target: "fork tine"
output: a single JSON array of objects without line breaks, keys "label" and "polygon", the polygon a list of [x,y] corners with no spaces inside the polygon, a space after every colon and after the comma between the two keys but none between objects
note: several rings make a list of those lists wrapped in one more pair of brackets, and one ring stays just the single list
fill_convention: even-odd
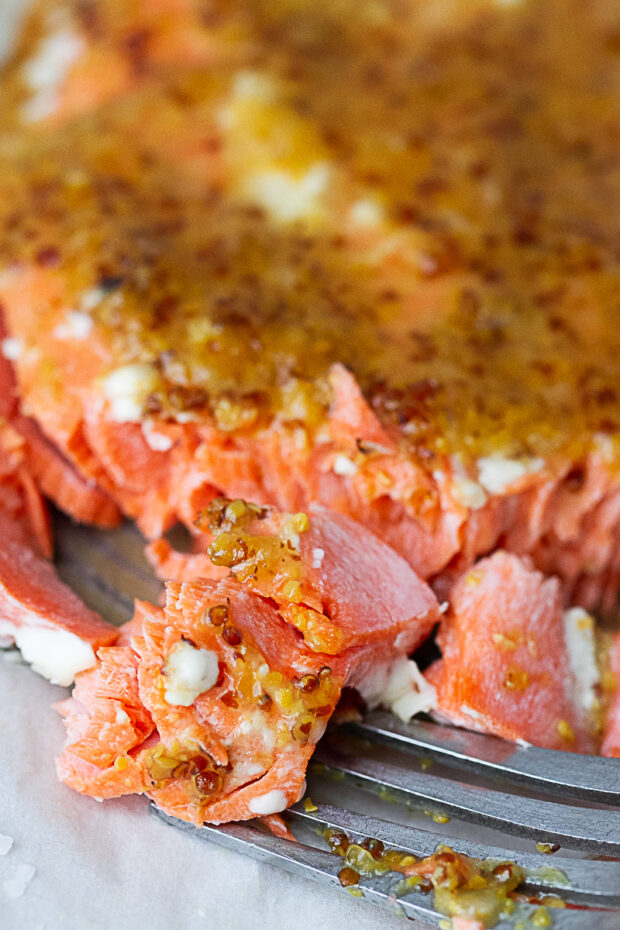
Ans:
[{"label": "fork tine", "polygon": [[568,847],[608,855],[620,855],[620,811],[576,807],[482,788],[357,755],[345,755],[322,742],[314,756],[318,761],[353,778],[368,790],[388,789],[398,797],[425,801],[442,812],[475,823],[503,830],[518,836],[555,843]]},{"label": "fork tine", "polygon": [[[206,825],[198,828],[163,813],[152,803],[151,810],[156,817],[168,824],[203,839],[210,840],[220,845],[284,869],[288,872],[307,878],[325,885],[343,890],[337,875],[343,866],[342,860],[331,853],[285,839],[257,829],[245,823],[233,823],[217,826]],[[427,926],[438,927],[442,916],[432,908],[430,901],[420,896],[420,901],[399,900],[397,908],[395,895],[385,882],[382,889],[378,883],[371,881],[363,886],[364,898],[393,911],[404,912],[406,916],[420,920]],[[498,930],[508,930],[507,925],[498,925]]]},{"label": "fork tine", "polygon": [[552,891],[559,893],[570,891],[571,896],[579,897],[585,903],[613,906],[620,906],[620,863],[601,861],[559,858],[555,856],[550,860],[548,856],[486,845],[454,837],[446,833],[387,821],[326,804],[319,804],[316,811],[306,811],[302,802],[287,810],[287,816],[321,830],[328,828],[343,830],[352,838],[359,840],[369,837],[379,839],[387,845],[424,857],[434,853],[438,845],[443,843],[472,858],[514,862],[526,870],[528,887],[548,893]]},{"label": "fork tine", "polygon": [[347,725],[364,737],[377,741],[430,753],[448,764],[488,774],[493,774],[569,797],[620,805],[620,764],[618,760],[518,745],[500,738],[423,721],[412,721],[406,724],[386,713],[372,711],[363,721]]},{"label": "fork tine", "polygon": [[[151,804],[154,815],[164,822],[199,838],[213,841],[229,849],[247,854],[258,860],[280,867],[289,872],[312,880],[326,886],[341,888],[338,878],[338,873],[342,867],[342,860],[327,852],[263,832],[245,823],[234,823],[218,826],[205,826],[198,828],[163,813]],[[398,897],[385,879],[362,878],[359,886],[364,899],[408,917],[416,919],[426,927],[439,928],[446,919],[435,910],[423,896],[414,893],[404,897]],[[583,930],[584,911],[556,910],[553,917],[553,930]],[[587,911],[588,930],[618,930],[618,911]],[[495,924],[495,930],[514,930],[514,918]]]}]

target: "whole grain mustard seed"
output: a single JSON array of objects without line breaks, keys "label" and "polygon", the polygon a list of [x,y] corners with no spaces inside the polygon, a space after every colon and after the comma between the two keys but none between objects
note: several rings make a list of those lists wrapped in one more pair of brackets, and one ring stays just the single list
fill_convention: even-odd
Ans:
[{"label": "whole grain mustard seed", "polygon": [[216,605],[208,609],[208,621],[215,626],[222,626],[227,621],[229,614],[229,608],[225,605]]},{"label": "whole grain mustard seed", "polygon": [[572,727],[569,722],[563,719],[559,719],[556,725],[557,731],[560,737],[568,742],[575,742],[575,735]]},{"label": "whole grain mustard seed", "polygon": [[528,672],[524,669],[515,665],[510,665],[506,672],[503,684],[506,689],[514,691],[523,691],[528,687],[530,680]]},{"label": "whole grain mustard seed", "polygon": [[339,882],[344,887],[355,885],[360,881],[360,873],[349,867],[344,867],[338,874]]},{"label": "whole grain mustard seed", "polygon": [[531,920],[533,926],[537,928],[546,928],[552,926],[552,919],[547,911],[546,907],[538,907],[534,913]]}]

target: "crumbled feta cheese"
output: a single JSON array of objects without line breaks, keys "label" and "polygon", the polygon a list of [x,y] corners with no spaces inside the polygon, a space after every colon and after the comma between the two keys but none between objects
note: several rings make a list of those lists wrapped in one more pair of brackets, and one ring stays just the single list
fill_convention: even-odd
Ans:
[{"label": "crumbled feta cheese", "polygon": [[570,667],[575,682],[577,707],[590,712],[594,708],[596,701],[596,687],[601,679],[596,658],[596,648],[593,618],[583,609],[579,607],[574,607],[564,612],[563,618],[566,646],[568,653]]},{"label": "crumbled feta cheese", "polygon": [[158,383],[157,374],[153,366],[147,363],[135,363],[120,367],[111,372],[102,382],[103,393],[110,405],[112,418],[118,422],[137,422],[141,420],[145,401],[150,393],[154,391]]},{"label": "crumbled feta cheese", "polygon": [[243,99],[250,98],[265,103],[269,103],[275,100],[277,96],[277,86],[273,78],[266,74],[255,71],[245,70],[238,73],[235,78],[233,86],[233,94],[236,99]]},{"label": "crumbled feta cheese", "polygon": [[343,454],[337,454],[334,458],[332,469],[335,474],[342,476],[352,476],[356,474],[357,470],[357,465],[347,456]]},{"label": "crumbled feta cheese", "polygon": [[302,176],[296,177],[289,172],[279,169],[265,170],[246,178],[243,185],[245,195],[255,201],[268,210],[273,217],[282,222],[289,222],[310,217],[316,214],[319,204],[319,199],[326,189],[329,178],[329,166],[321,161],[310,166]]},{"label": "crumbled feta cheese", "polygon": [[423,677],[414,661],[404,658],[394,663],[383,696],[382,702],[390,706],[393,713],[405,722],[417,713],[429,711],[437,705],[437,698],[435,688]]},{"label": "crumbled feta cheese", "polygon": [[182,639],[173,648],[168,656],[164,665],[163,673],[166,679],[165,698],[166,702],[173,705],[190,706],[198,695],[208,690],[214,686],[219,676],[219,667],[217,654],[210,650],[197,648]]},{"label": "crumbled feta cheese", "polygon": [[74,634],[64,630],[37,627],[17,627],[8,622],[0,620],[0,635],[7,635],[13,638],[25,661],[37,672],[55,684],[69,686],[77,673],[95,665],[95,657],[92,647]]},{"label": "crumbled feta cheese", "polygon": [[34,94],[23,106],[21,112],[22,118],[27,122],[36,122],[53,114],[59,105],[59,92],[71,68],[85,49],[84,39],[71,29],[63,28],[41,40],[34,56],[23,65],[24,79]]},{"label": "crumbled feta cheese", "polygon": [[364,226],[377,226],[381,224],[385,217],[384,211],[380,205],[374,201],[369,199],[360,199],[353,204],[350,211],[350,219],[355,225]]},{"label": "crumbled feta cheese", "polygon": [[287,799],[285,793],[280,789],[275,789],[263,795],[260,795],[252,799],[249,804],[249,808],[251,812],[261,816],[265,816],[279,812],[285,809],[287,805]]},{"label": "crumbled feta cheese", "polygon": [[7,337],[2,340],[1,345],[2,355],[8,360],[13,361],[19,359],[23,353],[24,349],[24,341],[18,337]]},{"label": "crumbled feta cheese", "polygon": [[85,340],[90,335],[93,325],[93,319],[86,313],[75,311],[68,311],[64,322],[56,326],[53,332],[54,337],[58,339],[68,339]]},{"label": "crumbled feta cheese", "polygon": [[356,687],[370,708],[381,704],[389,707],[395,715],[405,722],[417,713],[427,712],[436,707],[437,699],[435,688],[422,676],[415,662],[403,656],[377,667]]},{"label": "crumbled feta cheese", "polygon": [[152,450],[164,452],[169,450],[173,444],[172,438],[166,434],[158,431],[151,421],[144,421],[142,424],[142,432],[147,443]]},{"label": "crumbled feta cheese", "polygon": [[22,897],[27,885],[35,875],[36,869],[30,864],[23,863],[18,866],[12,879],[4,880],[3,885],[4,892],[8,898],[13,898]]},{"label": "crumbled feta cheese", "polygon": [[121,724],[129,722],[130,719],[128,714],[121,708],[118,708],[115,715],[115,719],[116,723]]},{"label": "crumbled feta cheese", "polygon": [[105,290],[100,287],[95,287],[85,291],[82,295],[80,303],[81,309],[86,312],[90,312],[100,305],[106,294]]},{"label": "crumbled feta cheese", "polygon": [[312,568],[320,568],[322,565],[325,556],[325,552],[321,547],[317,547],[312,549]]},{"label": "crumbled feta cheese", "polygon": [[453,489],[455,496],[460,503],[464,506],[474,510],[482,508],[487,503],[487,496],[480,484],[466,477],[457,475],[453,480]]},{"label": "crumbled feta cheese", "polygon": [[480,484],[489,492],[493,494],[503,493],[514,482],[523,477],[541,470],[544,466],[544,460],[540,458],[518,459],[512,459],[496,454],[491,456],[480,458],[477,463]]}]

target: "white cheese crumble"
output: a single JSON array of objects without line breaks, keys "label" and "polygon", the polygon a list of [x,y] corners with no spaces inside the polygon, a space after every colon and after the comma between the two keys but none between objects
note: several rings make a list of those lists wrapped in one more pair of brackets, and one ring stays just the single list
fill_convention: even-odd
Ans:
[{"label": "white cheese crumble", "polygon": [[258,815],[265,816],[279,812],[285,809],[287,805],[287,798],[284,792],[280,789],[274,789],[263,795],[260,795],[252,799],[249,803],[249,810]]},{"label": "white cheese crumble", "polygon": [[458,501],[464,506],[474,510],[482,508],[486,503],[488,498],[480,484],[466,477],[457,475],[453,479],[453,492]]},{"label": "white cheese crumble", "polygon": [[168,656],[164,665],[163,673],[166,679],[166,684],[164,696],[167,703],[182,706],[191,706],[198,695],[208,690],[214,686],[219,676],[218,654],[210,650],[197,648],[182,639],[173,648]]},{"label": "white cheese crumble", "polygon": [[316,214],[319,205],[319,199],[326,190],[330,175],[329,166],[321,161],[309,167],[305,173],[298,177],[287,171],[279,169],[264,170],[246,178],[243,185],[245,195],[258,203],[270,212],[273,217],[282,222],[289,222],[310,217]]},{"label": "white cheese crumble", "polygon": [[342,476],[351,476],[355,475],[358,469],[356,464],[347,456],[343,454],[337,454],[334,458],[332,469],[335,474]]},{"label": "white cheese crumble", "polygon": [[277,84],[269,75],[256,71],[245,70],[238,73],[234,79],[233,88],[233,96],[237,99],[252,99],[265,103],[272,103],[277,97]]},{"label": "white cheese crumble", "polygon": [[414,661],[403,656],[375,668],[372,673],[356,686],[370,709],[380,704],[389,707],[393,713],[405,722],[417,713],[428,712],[437,706],[437,698],[435,688],[423,677]]},{"label": "white cheese crumble", "polygon": [[145,402],[150,393],[154,391],[158,382],[157,375],[152,365],[145,363],[134,363],[117,368],[104,378],[102,385],[104,396],[109,401],[112,418],[118,422],[137,422],[141,420]]},{"label": "white cheese crumble", "polygon": [[523,477],[541,470],[544,466],[544,460],[540,458],[518,459],[512,459],[498,454],[481,458],[477,461],[479,481],[484,489],[493,494],[503,493],[513,483]]},{"label": "white cheese crumble", "polygon": [[63,28],[41,40],[35,55],[24,64],[23,69],[24,79],[34,94],[23,106],[21,110],[22,118],[27,122],[35,122],[54,114],[59,104],[59,92],[71,69],[84,50],[85,44],[81,36],[71,29]]},{"label": "white cheese crumble", "polygon": [[13,361],[19,359],[23,353],[25,347],[24,342],[20,337],[7,337],[2,340],[1,345],[2,355],[8,360]]},{"label": "white cheese crumble", "polygon": [[322,565],[325,556],[325,552],[321,547],[317,547],[312,549],[312,568],[320,568]]},{"label": "white cheese crumble", "polygon": [[86,313],[75,311],[69,311],[66,315],[64,322],[56,326],[53,331],[54,337],[61,340],[68,339],[85,340],[91,333],[93,326],[93,319]]},{"label": "white cheese crumble", "polygon": [[6,621],[0,621],[0,634],[6,634],[13,638],[25,661],[32,666],[33,670],[49,680],[54,684],[69,686],[77,673],[95,665],[95,656],[91,645],[81,639],[76,635],[65,630],[37,627],[17,627]]},{"label": "white cheese crumble", "polygon": [[368,199],[360,199],[353,204],[350,211],[350,219],[353,224],[359,226],[378,226],[382,224],[385,218],[385,214],[383,208],[375,201]]},{"label": "white cheese crumble", "polygon": [[144,421],[142,424],[142,432],[147,443],[152,450],[163,452],[167,451],[173,446],[173,441],[171,437],[164,433],[159,432],[151,421]]},{"label": "white cheese crumble", "polygon": [[100,305],[106,295],[106,293],[102,287],[94,287],[83,292],[80,304],[82,310],[88,312],[93,310]]},{"label": "white cheese crumble", "polygon": [[600,680],[599,668],[596,659],[596,648],[593,618],[583,609],[579,607],[574,607],[564,612],[563,616],[565,639],[569,660],[570,668],[575,682],[577,707],[590,712],[594,708],[596,701],[596,687]]},{"label": "white cheese crumble", "polygon": [[129,715],[121,708],[116,709],[115,719],[116,723],[121,724],[126,723],[130,721]]},{"label": "white cheese crumble", "polygon": [[7,897],[12,898],[22,897],[27,885],[35,875],[36,869],[30,864],[23,863],[17,866],[15,873],[12,879],[8,879],[3,882],[3,888]]}]

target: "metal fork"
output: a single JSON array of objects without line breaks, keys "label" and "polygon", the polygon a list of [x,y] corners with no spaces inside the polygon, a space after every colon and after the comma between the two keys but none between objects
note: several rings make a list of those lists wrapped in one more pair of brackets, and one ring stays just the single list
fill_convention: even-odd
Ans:
[{"label": "metal fork", "polygon": [[[302,801],[287,811],[286,818],[299,843],[274,836],[249,823],[196,828],[164,814],[152,805],[154,815],[177,828],[329,886],[342,888],[338,877],[344,861],[319,845],[327,829],[344,832],[353,843],[368,838],[380,839],[386,846],[422,857],[433,854],[442,843],[476,859],[513,862],[525,869],[525,892],[530,895],[555,896],[587,910],[558,909],[549,910],[555,930],[576,930],[586,925],[593,930],[620,930],[620,861],[607,861],[583,856],[620,856],[620,763],[613,760],[518,746],[495,738],[425,722],[403,724],[382,713],[372,713],[364,721],[334,730],[314,756],[326,774],[336,773],[330,792],[336,796],[342,791],[342,774],[355,785],[355,789],[389,796],[391,801],[406,800],[481,826],[492,826],[509,834],[503,847],[465,838],[446,830],[419,827],[399,822],[402,811],[395,803],[391,819],[381,819],[328,803],[305,805]],[[401,893],[402,877],[394,873],[390,876],[362,876],[356,893],[366,900],[414,918],[429,927],[440,927],[446,919],[421,892]],[[359,741],[349,739],[351,731],[387,746],[406,749],[399,763],[374,758]],[[459,766],[460,780],[427,771],[430,759]],[[522,791],[524,785],[561,795],[563,802],[506,791],[510,785]],[[505,784],[490,787],[460,779],[490,770]],[[543,840],[568,852],[552,856],[534,851]],[[497,930],[515,928],[515,915],[496,924]],[[511,847],[511,836],[520,837],[522,848]],[[519,917],[528,915],[528,906],[524,906]]]},{"label": "metal fork", "polygon": [[[278,837],[249,822],[195,828],[152,808],[155,816],[195,837],[212,841],[328,886],[342,888],[339,878],[344,862],[326,848],[325,830],[343,831],[353,843],[375,837],[391,848],[427,857],[443,843],[473,858],[514,862],[525,870],[525,894],[557,897],[587,910],[549,909],[554,930],[620,930],[620,761],[517,745],[497,738],[422,721],[403,724],[389,714],[374,711],[363,720],[330,728],[318,747],[309,771],[309,793],[322,795],[317,804],[298,803],[285,814],[298,843]],[[106,534],[72,524],[62,516],[56,520],[57,564],[60,573],[88,603],[118,623],[130,616],[135,595],[156,601],[161,588],[144,562],[142,537],[130,525]],[[382,876],[363,875],[353,894],[432,927],[450,926],[429,897],[417,891],[403,892],[402,874],[388,873]],[[497,930],[514,928],[516,919],[527,919],[537,905],[523,905],[520,912],[496,925]],[[547,855],[536,850],[537,842],[562,847],[560,854]],[[380,803],[380,816],[367,812]]]}]

